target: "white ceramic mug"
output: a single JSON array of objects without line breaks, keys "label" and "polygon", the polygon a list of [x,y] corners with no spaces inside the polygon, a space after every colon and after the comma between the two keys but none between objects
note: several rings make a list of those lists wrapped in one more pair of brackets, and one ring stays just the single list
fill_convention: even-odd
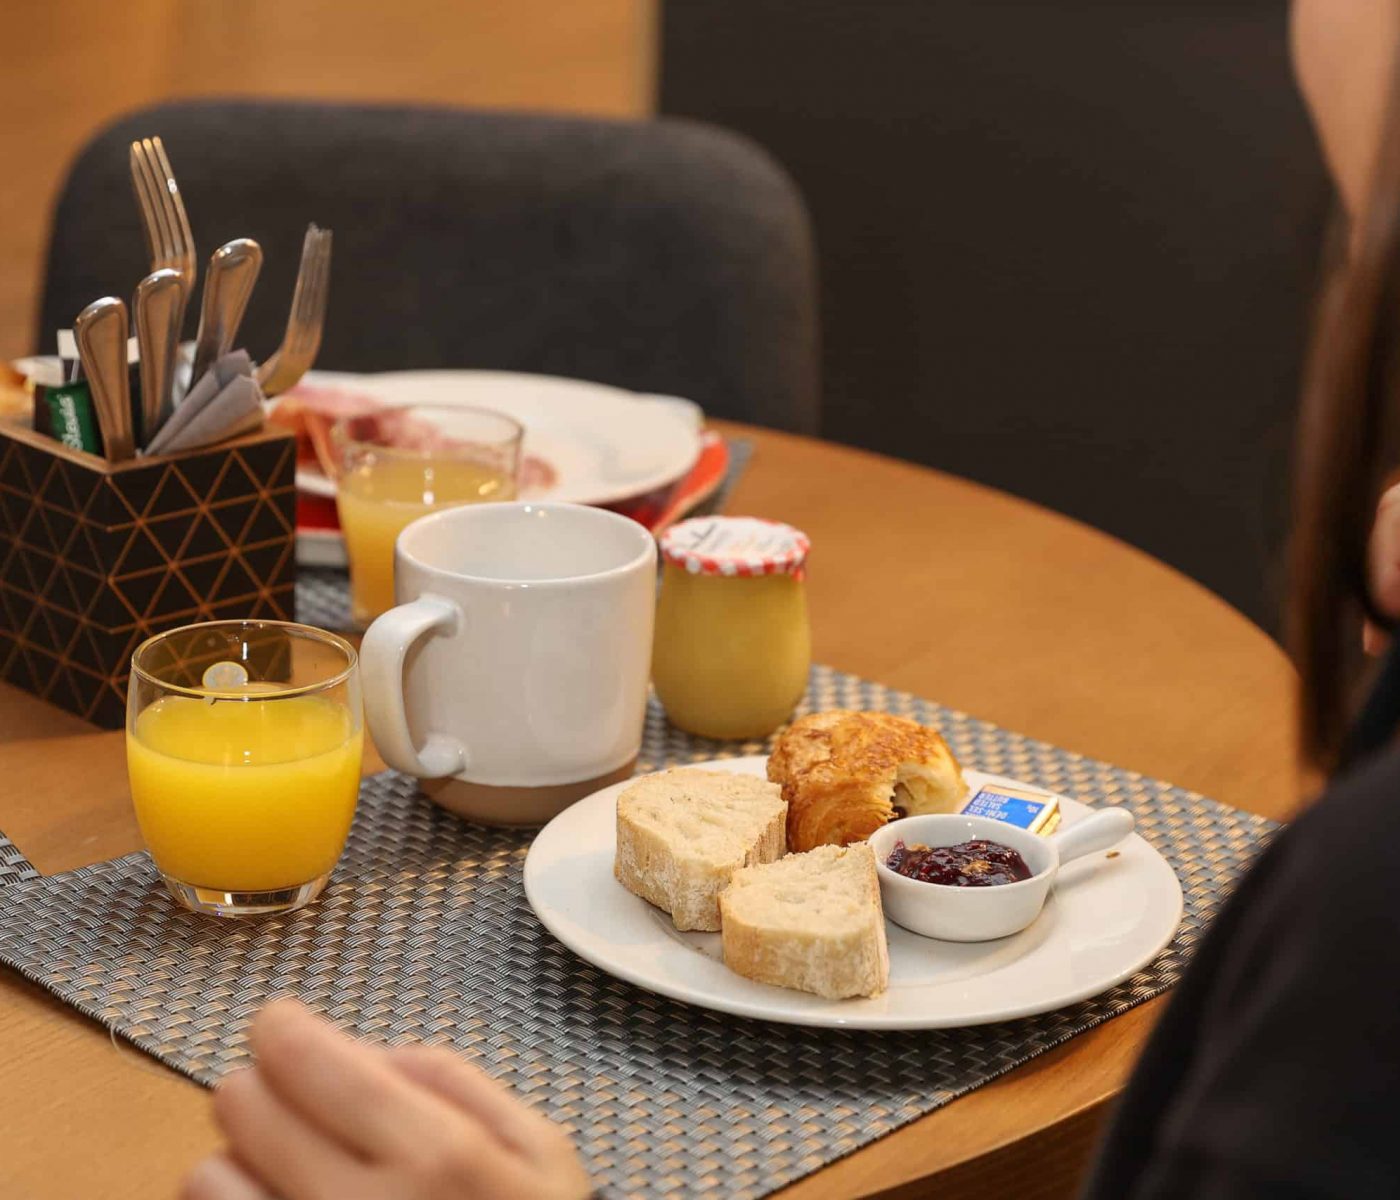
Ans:
[{"label": "white ceramic mug", "polygon": [[469,819],[491,824],[540,825],[574,800],[630,775],[640,748],[647,698],[655,598],[656,548],[650,532],[630,519],[596,508],[552,503],[498,503],[449,508],[416,520],[398,536],[395,551],[395,607],[375,620],[362,640],[361,665],[366,714],[375,743],[389,765],[424,779],[424,789],[443,806]]}]

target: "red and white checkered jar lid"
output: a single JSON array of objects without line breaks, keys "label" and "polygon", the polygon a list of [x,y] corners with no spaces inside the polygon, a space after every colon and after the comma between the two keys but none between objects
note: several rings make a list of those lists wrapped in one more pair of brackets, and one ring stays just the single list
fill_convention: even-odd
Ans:
[{"label": "red and white checkered jar lid", "polygon": [[770,575],[788,575],[801,579],[811,543],[804,533],[788,525],[758,518],[712,516],[688,519],[673,526],[662,535],[660,545],[663,561],[694,574],[734,577],[752,577]]}]

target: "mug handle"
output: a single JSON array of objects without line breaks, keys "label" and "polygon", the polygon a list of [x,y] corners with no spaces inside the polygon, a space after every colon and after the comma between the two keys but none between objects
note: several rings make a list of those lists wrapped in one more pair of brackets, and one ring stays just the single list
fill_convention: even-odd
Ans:
[{"label": "mug handle", "polygon": [[366,715],[375,744],[386,762],[399,771],[429,780],[456,774],[465,766],[467,755],[460,741],[446,734],[430,733],[421,751],[415,746],[408,727],[403,694],[403,671],[408,650],[422,637],[433,630],[453,634],[461,627],[462,613],[454,602],[427,592],[416,599],[387,611],[374,621],[364,635],[360,653]]}]

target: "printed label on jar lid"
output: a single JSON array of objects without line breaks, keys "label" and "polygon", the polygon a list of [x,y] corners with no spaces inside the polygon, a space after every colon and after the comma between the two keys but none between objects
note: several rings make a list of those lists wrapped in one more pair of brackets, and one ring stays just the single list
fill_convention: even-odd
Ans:
[{"label": "printed label on jar lid", "polygon": [[660,546],[664,560],[694,574],[746,577],[781,574],[802,578],[810,544],[806,535],[789,525],[750,517],[717,517],[692,518],[677,524],[662,535]]}]

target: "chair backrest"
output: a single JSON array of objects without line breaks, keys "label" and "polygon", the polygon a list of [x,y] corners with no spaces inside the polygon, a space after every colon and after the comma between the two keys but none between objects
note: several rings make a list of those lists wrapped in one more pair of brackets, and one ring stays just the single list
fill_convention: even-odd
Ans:
[{"label": "chair backrest", "polygon": [[[304,228],[310,220],[335,231],[331,299],[319,366],[345,370],[474,367],[570,376],[693,399],[710,413],[797,431],[815,430],[818,414],[815,273],[806,211],[791,181],[764,152],[742,137],[688,120],[626,121],[439,109],[235,101],[169,103],[132,113],[96,134],[72,166],[54,216],[40,326],[43,351],[87,302],[107,293],[128,297],[148,266],[128,173],[128,145],[137,136],[162,136],[189,212],[202,267],[218,244],[246,235],[262,243],[267,259],[239,340],[258,359],[274,350],[285,326]],[[199,300],[194,297],[187,335],[192,335]]]}]

